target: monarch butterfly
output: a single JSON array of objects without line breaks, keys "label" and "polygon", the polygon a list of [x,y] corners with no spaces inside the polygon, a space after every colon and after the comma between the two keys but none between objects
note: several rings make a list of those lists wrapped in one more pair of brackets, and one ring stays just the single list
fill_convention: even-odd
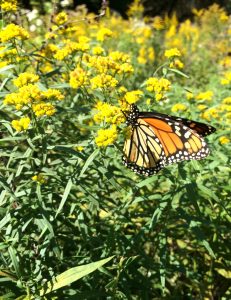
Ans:
[{"label": "monarch butterfly", "polygon": [[126,166],[135,172],[142,175],[149,176],[156,173],[166,166],[176,162],[193,159],[198,160],[202,159],[209,154],[209,150],[203,137],[217,131],[214,127],[202,123],[168,115],[159,113],[155,111],[151,112],[140,112],[136,105],[132,104],[130,108],[130,112],[126,115],[126,123],[131,126],[130,137],[125,140],[123,152],[124,150],[123,162]]}]

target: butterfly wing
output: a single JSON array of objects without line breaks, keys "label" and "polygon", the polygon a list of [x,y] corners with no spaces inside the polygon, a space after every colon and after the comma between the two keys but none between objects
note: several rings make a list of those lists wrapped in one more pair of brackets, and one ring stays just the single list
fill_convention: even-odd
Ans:
[{"label": "butterfly wing", "polygon": [[123,159],[124,164],[136,172],[148,176],[156,173],[165,166],[174,163],[186,160],[199,160],[204,158],[209,154],[209,150],[203,137],[215,131],[214,127],[202,123],[163,114],[156,112],[139,112],[138,108],[134,105],[131,105],[131,110],[127,118],[127,123],[132,126],[131,137],[125,141],[124,150],[125,155]]},{"label": "butterfly wing", "polygon": [[137,119],[137,125],[132,127],[131,136],[125,141],[124,148],[124,155],[123,160],[124,164],[135,172],[141,174],[148,176],[157,173],[160,169],[164,167],[165,153],[162,145],[152,128],[142,119]]},{"label": "butterfly wing", "polygon": [[216,131],[216,130],[213,126],[187,119],[188,118],[182,118],[165,114],[164,114],[157,112],[140,112],[140,116],[143,117],[153,117],[158,118],[162,120],[171,122],[176,122],[182,124],[187,127],[197,132],[200,136],[204,137]]},{"label": "butterfly wing", "polygon": [[203,138],[195,131],[179,122],[174,121],[171,119],[171,121],[154,118],[149,118],[142,118],[152,129],[159,140],[164,150],[165,155],[163,164],[166,165],[185,160],[189,160],[193,159],[198,160],[202,159],[209,154],[209,150],[206,143]]}]

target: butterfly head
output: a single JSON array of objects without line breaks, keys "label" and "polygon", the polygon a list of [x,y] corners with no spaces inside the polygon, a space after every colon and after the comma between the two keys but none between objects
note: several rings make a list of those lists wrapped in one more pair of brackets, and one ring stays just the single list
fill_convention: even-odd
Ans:
[{"label": "butterfly head", "polygon": [[132,104],[130,107],[130,111],[129,112],[126,116],[126,122],[128,125],[135,126],[137,125],[137,119],[139,116],[139,111],[136,105]]}]

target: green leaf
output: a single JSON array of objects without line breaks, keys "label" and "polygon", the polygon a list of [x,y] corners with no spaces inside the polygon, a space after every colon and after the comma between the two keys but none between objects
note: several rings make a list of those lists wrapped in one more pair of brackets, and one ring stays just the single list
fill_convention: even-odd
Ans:
[{"label": "green leaf", "polygon": [[0,74],[4,73],[9,70],[15,68],[15,65],[11,65],[13,64],[9,65],[8,65],[0,69]]},{"label": "green leaf", "polygon": [[216,257],[212,249],[209,244],[206,240],[203,240],[202,243],[205,248],[206,248],[210,255],[214,258],[216,258]]},{"label": "green leaf", "polygon": [[172,68],[168,68],[169,70],[182,76],[186,78],[191,78],[189,76],[182,72],[177,69]]},{"label": "green leaf", "polygon": [[220,275],[228,279],[231,279],[231,271],[230,271],[223,269],[215,269]]},{"label": "green leaf", "polygon": [[21,274],[18,260],[16,256],[15,250],[11,245],[8,249],[9,254],[13,265],[16,273],[18,277],[19,279],[21,275],[19,274]]},{"label": "green leaf", "polygon": [[111,256],[111,257],[95,262],[88,264],[80,266],[74,267],[64,272],[57,276],[56,277],[53,281],[47,283],[45,287],[39,292],[41,296],[49,293],[63,287],[68,285],[93,272],[111,260],[114,256]]},{"label": "green leaf", "polygon": [[85,163],[80,173],[79,177],[82,177],[85,172],[86,171],[88,167],[92,162],[98,154],[100,150],[98,149],[96,149],[88,158]]},{"label": "green leaf", "polygon": [[0,222],[0,229],[2,229],[11,219],[11,215],[8,213]]},{"label": "green leaf", "polygon": [[65,188],[64,193],[61,200],[60,204],[56,213],[55,218],[56,218],[58,214],[59,214],[63,207],[67,199],[72,187],[73,183],[72,184],[72,179],[69,179]]}]

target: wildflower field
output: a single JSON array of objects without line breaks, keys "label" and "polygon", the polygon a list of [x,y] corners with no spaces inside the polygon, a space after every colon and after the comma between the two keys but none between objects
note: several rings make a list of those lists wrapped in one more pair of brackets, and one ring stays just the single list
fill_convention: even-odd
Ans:
[{"label": "wildflower field", "polygon": [[[99,15],[89,14],[83,5],[75,11],[55,11],[51,4],[47,1],[47,15],[40,16],[36,10],[30,12],[22,9],[15,0],[1,1],[0,58],[0,222],[0,299],[206,299],[231,299],[231,237],[230,233],[231,209],[230,149],[231,95],[231,19],[224,9],[215,4],[207,9],[193,10],[193,19],[179,22],[175,14],[168,16],[143,17],[143,5],[137,0],[130,6],[126,20],[104,7]],[[136,174],[122,164],[123,145],[129,130],[124,114],[134,102],[143,111],[156,111],[194,120],[214,126],[218,130],[206,138],[211,154],[203,160],[182,162],[168,166],[155,175],[147,177]]]}]

